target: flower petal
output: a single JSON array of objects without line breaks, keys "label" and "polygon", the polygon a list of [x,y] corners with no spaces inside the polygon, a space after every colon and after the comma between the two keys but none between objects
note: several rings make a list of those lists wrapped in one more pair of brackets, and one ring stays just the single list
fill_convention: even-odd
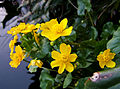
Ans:
[{"label": "flower petal", "polygon": [[64,30],[61,34],[61,36],[69,36],[71,34],[73,27],[72,26]]},{"label": "flower petal", "polygon": [[52,61],[50,65],[51,65],[52,68],[60,66],[60,63],[62,62],[56,61]]},{"label": "flower petal", "polygon": [[109,58],[112,59],[113,59],[116,54],[114,53],[109,53]]},{"label": "flower petal", "polygon": [[65,29],[67,25],[68,21],[66,17],[65,19],[63,19],[60,23],[60,25],[61,29]]},{"label": "flower petal", "polygon": [[51,41],[55,41],[56,39],[60,37],[60,35],[56,35],[53,31],[49,30],[43,30],[41,33],[41,35],[46,37],[47,38]]},{"label": "flower petal", "polygon": [[104,61],[103,56],[103,54],[99,54],[97,57],[97,60],[100,61]]},{"label": "flower petal", "polygon": [[105,68],[104,67],[106,63],[103,61],[99,61],[99,64],[101,68]]},{"label": "flower petal", "polygon": [[52,51],[51,54],[52,58],[55,59],[61,59],[61,54],[60,53],[56,51]]},{"label": "flower petal", "polygon": [[64,63],[61,63],[59,67],[58,72],[60,74],[62,74],[66,66]]},{"label": "flower petal", "polygon": [[71,49],[70,45],[65,45],[67,44],[63,43],[60,45],[60,52],[65,55],[67,55],[71,53]]},{"label": "flower petal", "polygon": [[115,67],[116,63],[112,61],[108,61],[106,64],[107,67],[111,68]]},{"label": "flower petal", "polygon": [[108,56],[110,52],[110,49],[108,49],[104,51],[103,54],[104,56]]},{"label": "flower petal", "polygon": [[77,55],[75,54],[70,54],[69,58],[70,62],[75,62],[75,61],[77,57]]},{"label": "flower petal", "polygon": [[68,72],[72,72],[74,69],[73,65],[71,63],[67,63],[66,66],[66,68],[65,68]]}]

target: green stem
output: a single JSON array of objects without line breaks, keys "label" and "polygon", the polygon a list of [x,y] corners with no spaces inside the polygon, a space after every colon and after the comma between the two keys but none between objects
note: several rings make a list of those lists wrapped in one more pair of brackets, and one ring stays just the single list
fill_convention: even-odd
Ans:
[{"label": "green stem", "polygon": [[46,69],[48,70],[57,72],[58,71],[50,69],[43,67],[41,68]]},{"label": "green stem", "polygon": [[78,10],[78,8],[69,0],[68,1],[74,8]]},{"label": "green stem", "polygon": [[69,43],[72,45],[79,46],[80,48],[80,44],[79,43],[71,42]]},{"label": "green stem", "polygon": [[94,26],[92,18],[89,12],[87,10],[87,13],[91,22],[92,26]]},{"label": "green stem", "polygon": [[22,60],[28,63],[29,63],[31,62],[24,59]]}]

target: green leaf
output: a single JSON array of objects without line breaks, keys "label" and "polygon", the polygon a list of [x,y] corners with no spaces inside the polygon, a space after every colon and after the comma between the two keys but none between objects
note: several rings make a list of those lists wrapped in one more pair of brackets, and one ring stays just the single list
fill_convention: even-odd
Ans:
[{"label": "green leaf", "polygon": [[91,26],[91,31],[90,35],[91,33],[91,38],[94,39],[96,39],[98,35],[98,33],[95,27]]},{"label": "green leaf", "polygon": [[116,85],[109,88],[107,89],[120,89],[120,83],[118,84],[116,84]]},{"label": "green leaf", "polygon": [[43,89],[52,89],[52,86],[54,86],[54,78],[50,75],[50,71],[49,71],[46,69],[45,69],[41,71],[41,74],[39,79],[40,81],[40,87]]},{"label": "green leaf", "polygon": [[34,58],[43,58],[48,54],[50,50],[50,46],[49,41],[45,38],[41,40],[40,43],[40,48],[37,48],[37,51],[35,47],[33,51],[33,48],[30,55]]},{"label": "green leaf", "polygon": [[[120,67],[117,67],[117,68],[106,70],[98,72],[97,72],[91,77],[89,77],[91,78],[87,80],[85,85],[84,89],[109,89],[109,88],[114,86],[117,87],[118,87],[117,84],[119,85],[120,81]],[[114,89],[118,89],[120,88],[116,88]]]},{"label": "green leaf", "polygon": [[56,78],[55,79],[56,82],[62,83],[62,82],[64,79],[65,75],[63,74],[57,74]]},{"label": "green leaf", "polygon": [[84,89],[84,85],[86,81],[88,78],[88,77],[84,78],[79,79],[75,85],[76,86],[75,89]]},{"label": "green leaf", "polygon": [[116,54],[120,52],[120,26],[115,33],[114,31],[113,38],[109,41],[108,41],[107,45],[107,49],[111,49],[113,53],[114,51]]},{"label": "green leaf", "polygon": [[65,79],[63,84],[63,88],[66,88],[72,81],[72,74],[70,73],[68,73]]},{"label": "green leaf", "polygon": [[89,12],[91,9],[91,5],[90,0],[77,0],[78,8],[77,12],[79,16],[80,15],[84,15],[85,14],[85,10],[87,10]]},{"label": "green leaf", "polygon": [[68,42],[75,41],[76,41],[76,31],[73,30],[71,34],[68,36],[64,36],[61,38],[65,41],[70,41]]},{"label": "green leaf", "polygon": [[103,29],[103,31],[100,36],[105,39],[109,39],[107,38],[115,32],[115,30],[112,22],[106,22],[108,23],[104,24]]},{"label": "green leaf", "polygon": [[29,71],[31,73],[32,73],[36,72],[38,67],[36,66],[30,66]]}]

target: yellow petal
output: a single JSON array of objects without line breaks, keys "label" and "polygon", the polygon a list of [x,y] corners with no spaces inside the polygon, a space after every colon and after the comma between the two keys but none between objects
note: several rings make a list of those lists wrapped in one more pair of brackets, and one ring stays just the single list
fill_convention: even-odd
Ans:
[{"label": "yellow petal", "polygon": [[109,55],[110,51],[110,49],[108,49],[104,51],[103,54],[105,56]]},{"label": "yellow petal", "polygon": [[101,68],[105,68],[104,67],[106,63],[102,61],[100,61],[99,64]]},{"label": "yellow petal", "polygon": [[19,44],[17,47],[16,45],[15,52],[20,53],[22,53],[22,49]]},{"label": "yellow petal", "polygon": [[75,61],[77,57],[77,55],[75,54],[70,54],[69,57],[70,62],[75,62]]},{"label": "yellow petal", "polygon": [[28,68],[30,68],[31,64],[32,63],[29,63]]},{"label": "yellow petal", "polygon": [[60,44],[60,51],[62,54],[67,55],[71,53],[71,49],[70,45],[65,45],[67,44],[64,43]]},{"label": "yellow petal", "polygon": [[71,34],[73,27],[72,26],[64,30],[61,34],[61,36],[69,36]]},{"label": "yellow petal", "polygon": [[20,61],[19,63],[16,59],[16,61],[10,61],[9,65],[14,68],[16,68],[20,65]]},{"label": "yellow petal", "polygon": [[60,23],[60,25],[61,29],[65,29],[67,25],[68,21],[66,17],[65,19],[63,19]]},{"label": "yellow petal", "polygon": [[51,27],[53,25],[58,24],[58,23],[57,19],[53,19],[48,22],[46,22],[46,25]]},{"label": "yellow petal", "polygon": [[43,30],[41,33],[41,35],[46,37],[47,38],[51,41],[55,41],[56,39],[60,37],[60,35],[56,35],[55,33],[50,30]]},{"label": "yellow petal", "polygon": [[97,57],[97,60],[100,61],[104,61],[103,56],[103,54],[99,54]]},{"label": "yellow petal", "polygon": [[73,65],[71,63],[67,63],[66,66],[66,68],[65,68],[68,72],[72,72],[74,69]]},{"label": "yellow petal", "polygon": [[115,67],[116,63],[112,61],[108,61],[106,64],[106,65],[108,68],[112,68]]},{"label": "yellow petal", "polygon": [[52,68],[60,66],[61,62],[57,61],[52,61],[50,65],[51,65]]},{"label": "yellow petal", "polygon": [[47,38],[51,41],[54,41],[60,37],[59,33],[58,35],[54,34],[52,34]]},{"label": "yellow petal", "polygon": [[60,53],[56,51],[52,51],[51,54],[52,58],[55,59],[61,59],[61,54]]},{"label": "yellow petal", "polygon": [[41,27],[39,26],[41,25],[37,23],[35,26],[37,28]]},{"label": "yellow petal", "polygon": [[113,59],[116,54],[114,53],[109,53],[109,58],[112,59]]},{"label": "yellow petal", "polygon": [[41,60],[36,60],[36,64],[40,69],[42,67],[43,63]]},{"label": "yellow petal", "polygon": [[63,73],[66,66],[64,63],[61,63],[58,70],[58,73],[61,74]]}]

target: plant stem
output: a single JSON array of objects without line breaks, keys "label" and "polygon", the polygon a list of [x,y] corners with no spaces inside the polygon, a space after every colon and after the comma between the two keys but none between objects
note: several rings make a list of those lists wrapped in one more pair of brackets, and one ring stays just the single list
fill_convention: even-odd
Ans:
[{"label": "plant stem", "polygon": [[92,18],[89,12],[87,10],[87,13],[91,22],[92,26],[94,26]]},{"label": "plant stem", "polygon": [[75,9],[79,9],[69,0],[68,1]]},{"label": "plant stem", "polygon": [[46,69],[48,70],[57,72],[58,71],[50,69],[43,67],[41,68]]},{"label": "plant stem", "polygon": [[24,59],[22,60],[28,63],[29,63],[31,62]]}]

